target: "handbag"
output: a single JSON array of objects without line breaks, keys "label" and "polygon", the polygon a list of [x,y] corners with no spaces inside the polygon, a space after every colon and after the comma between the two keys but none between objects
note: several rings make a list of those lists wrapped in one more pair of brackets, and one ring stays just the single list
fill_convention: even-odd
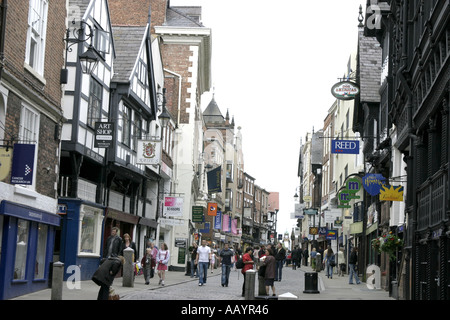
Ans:
[{"label": "handbag", "polygon": [[258,272],[258,276],[263,277],[265,277],[266,267],[265,265],[261,265],[259,268]]}]

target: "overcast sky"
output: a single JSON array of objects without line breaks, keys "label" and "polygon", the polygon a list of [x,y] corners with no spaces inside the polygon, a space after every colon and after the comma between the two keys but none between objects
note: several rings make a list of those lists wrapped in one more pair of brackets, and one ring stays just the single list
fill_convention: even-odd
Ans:
[{"label": "overcast sky", "polygon": [[[224,116],[229,109],[230,116],[235,116],[236,127],[242,127],[245,171],[256,179],[255,183],[269,191],[280,192],[280,207],[277,233],[291,232],[297,221],[290,219],[290,213],[294,211],[294,195],[299,183],[297,173],[300,139],[305,140],[305,133],[322,129],[325,117],[334,100],[330,89],[345,72],[350,55],[357,50],[358,15],[360,3],[365,8],[366,0],[325,0],[321,1],[279,0],[171,0],[171,6],[201,5],[203,25],[212,29],[212,83],[216,101]],[[206,108],[212,97],[212,91],[202,97],[202,111]]]}]

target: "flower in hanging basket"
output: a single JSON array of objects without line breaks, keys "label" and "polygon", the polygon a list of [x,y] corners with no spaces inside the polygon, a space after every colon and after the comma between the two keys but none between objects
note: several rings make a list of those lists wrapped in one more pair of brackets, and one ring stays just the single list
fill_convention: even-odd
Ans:
[{"label": "flower in hanging basket", "polygon": [[403,247],[403,240],[398,237],[391,232],[389,232],[389,233],[375,239],[379,244],[377,248],[375,247],[374,242],[372,242],[372,246],[379,252],[383,252],[387,253],[390,257],[392,259],[396,258],[395,257],[396,252]]}]

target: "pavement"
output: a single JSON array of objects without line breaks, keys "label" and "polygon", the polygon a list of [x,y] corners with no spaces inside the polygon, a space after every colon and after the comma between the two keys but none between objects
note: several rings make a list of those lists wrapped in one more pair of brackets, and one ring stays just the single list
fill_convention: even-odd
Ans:
[{"label": "pavement", "polygon": [[[299,270],[294,270],[290,267],[283,267],[283,279],[279,282],[275,282],[276,292],[278,296],[289,294],[295,300],[396,300],[388,296],[390,293],[382,289],[369,289],[365,283],[349,285],[348,281],[348,276],[340,277],[335,274],[331,280],[327,278],[324,271],[317,273],[317,289],[318,293],[311,293],[311,282],[308,282],[308,288],[305,288],[306,273],[310,276],[314,273],[311,267],[302,266]],[[127,300],[127,297],[138,296],[140,291],[143,297],[148,290],[158,290],[172,287],[173,291],[178,289],[174,286],[180,285],[179,288],[185,288],[180,284],[186,284],[193,281],[198,282],[198,278],[191,278],[185,275],[185,272],[167,271],[164,288],[158,285],[159,279],[157,275],[150,280],[150,284],[146,286],[143,276],[136,276],[134,283],[134,287],[124,287],[122,284],[122,278],[116,278],[113,285],[116,294],[120,296],[122,300]],[[63,283],[63,287],[62,300],[96,300],[99,288],[92,280],[78,282],[78,287],[72,283]],[[11,299],[15,301],[26,300],[51,300],[51,288],[27,294]],[[237,294],[240,293],[242,285],[242,275],[238,276],[232,276],[240,271],[232,271],[231,277],[236,278],[234,286]],[[215,269],[214,274],[208,275],[208,279],[217,278],[213,280],[220,286],[220,269]],[[192,283],[188,290],[196,290],[196,283]],[[214,293],[207,298],[214,301]],[[255,295],[258,295],[258,284],[256,284]],[[239,294],[239,300],[244,300]]]}]

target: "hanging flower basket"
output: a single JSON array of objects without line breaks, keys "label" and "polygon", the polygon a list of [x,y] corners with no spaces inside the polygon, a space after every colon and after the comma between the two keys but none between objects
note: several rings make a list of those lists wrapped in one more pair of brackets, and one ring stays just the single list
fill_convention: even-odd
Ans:
[{"label": "hanging flower basket", "polygon": [[373,240],[372,241],[372,247],[378,252],[384,252],[388,254],[392,260],[395,259],[396,252],[403,247],[403,240],[398,237],[390,232]]}]

